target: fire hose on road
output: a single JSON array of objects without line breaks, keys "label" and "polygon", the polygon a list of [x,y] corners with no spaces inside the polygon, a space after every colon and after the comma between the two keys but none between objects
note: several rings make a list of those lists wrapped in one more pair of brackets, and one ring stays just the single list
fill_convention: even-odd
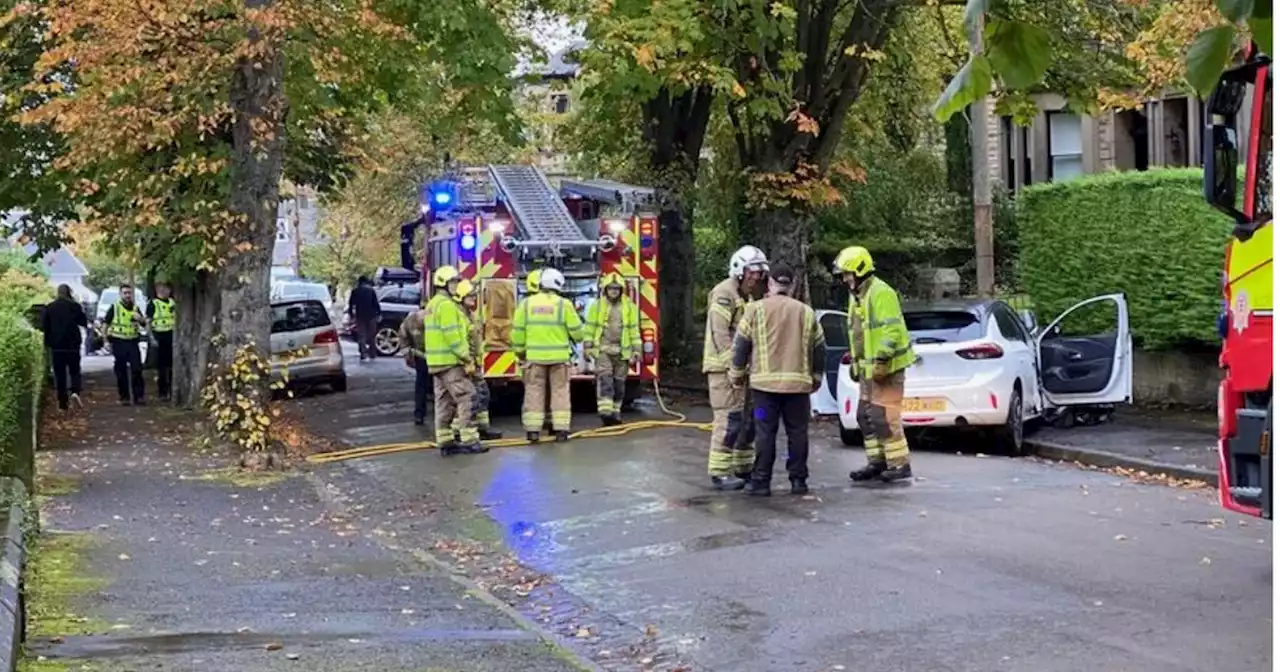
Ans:
[{"label": "fire hose on road", "polygon": [[[648,420],[607,427],[592,428],[572,433],[569,439],[611,438],[637,431],[660,428],[692,428],[710,432],[713,424],[689,422],[685,415],[670,410],[663,400],[656,379],[653,386],[654,394],[663,413],[677,419],[673,420]],[[308,457],[307,462],[319,464],[421,450],[432,450],[439,446],[433,441],[386,444],[317,454]],[[486,441],[482,443],[491,448],[517,447],[531,445],[525,438],[505,438]],[[549,443],[554,441],[554,437],[544,437],[538,443]]]}]

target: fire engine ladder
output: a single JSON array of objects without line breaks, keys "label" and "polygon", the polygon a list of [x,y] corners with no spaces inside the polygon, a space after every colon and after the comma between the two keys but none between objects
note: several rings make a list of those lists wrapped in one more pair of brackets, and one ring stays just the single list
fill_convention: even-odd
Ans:
[{"label": "fire engine ladder", "polygon": [[562,243],[589,242],[556,191],[552,188],[544,175],[537,167],[528,165],[489,165],[489,172],[502,195],[524,237],[531,241],[554,241]]}]

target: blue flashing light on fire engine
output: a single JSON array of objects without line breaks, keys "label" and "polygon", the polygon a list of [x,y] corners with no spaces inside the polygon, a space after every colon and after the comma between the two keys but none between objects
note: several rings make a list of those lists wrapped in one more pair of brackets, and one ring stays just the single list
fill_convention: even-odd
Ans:
[{"label": "blue flashing light on fire engine", "polygon": [[431,210],[440,213],[448,212],[455,206],[458,199],[455,184],[448,181],[440,181],[429,184],[425,190],[423,201]]}]

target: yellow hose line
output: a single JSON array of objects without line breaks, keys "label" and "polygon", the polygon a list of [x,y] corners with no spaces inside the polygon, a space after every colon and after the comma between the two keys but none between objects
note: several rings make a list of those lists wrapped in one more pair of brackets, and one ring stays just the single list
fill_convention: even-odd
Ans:
[{"label": "yellow hose line", "polygon": [[[635,431],[659,428],[692,428],[711,432],[711,423],[690,423],[685,415],[669,410],[665,404],[655,378],[653,385],[655,396],[663,413],[676,418],[675,420],[652,420],[629,423],[608,427],[603,427],[581,430],[570,435],[570,439],[591,438],[608,438],[621,436]],[[429,450],[437,448],[437,444],[431,441],[385,444],[310,455],[307,462],[319,464],[419,450]],[[533,445],[524,438],[506,438],[486,441],[482,443],[491,448],[500,448]],[[542,437],[538,443],[554,442],[554,437]]]}]

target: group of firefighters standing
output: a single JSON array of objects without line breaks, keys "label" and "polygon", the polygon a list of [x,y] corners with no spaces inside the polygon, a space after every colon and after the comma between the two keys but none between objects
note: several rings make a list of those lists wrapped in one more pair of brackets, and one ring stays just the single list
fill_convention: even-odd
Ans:
[{"label": "group of firefighters standing", "polygon": [[[812,308],[792,297],[797,273],[785,264],[770,265],[765,254],[754,246],[742,246],[730,259],[729,276],[709,293],[702,371],[707,375],[713,418],[708,470],[713,488],[769,496],[779,426],[786,431],[788,443],[787,469],[793,494],[807,494],[809,395],[820,387],[825,365],[823,331]],[[574,343],[583,343],[585,355],[594,361],[598,411],[605,426],[618,425],[629,370],[640,358],[639,313],[622,277],[613,272],[600,279],[601,299],[590,304],[584,320],[564,294],[565,276],[549,267],[531,272],[527,279],[528,295],[517,304],[511,326],[512,349],[520,361],[525,391],[521,419],[528,441],[537,442],[548,427],[558,442],[568,441],[570,424],[570,366]],[[416,424],[424,424],[427,387],[434,386],[435,438],[443,455],[487,452],[481,441],[502,436],[489,429],[488,390],[483,373],[483,318],[477,307],[476,286],[447,265],[432,273],[433,296],[421,310],[408,317],[401,327],[404,342],[422,344],[422,349],[406,348],[406,364],[417,370]],[[905,370],[915,361],[897,293],[874,273],[874,261],[866,248],[855,246],[840,251],[833,268],[849,289],[848,322],[852,363],[849,374],[861,387],[857,415],[865,440],[867,465],[849,474],[853,482],[908,480],[912,475],[901,418]]]}]

